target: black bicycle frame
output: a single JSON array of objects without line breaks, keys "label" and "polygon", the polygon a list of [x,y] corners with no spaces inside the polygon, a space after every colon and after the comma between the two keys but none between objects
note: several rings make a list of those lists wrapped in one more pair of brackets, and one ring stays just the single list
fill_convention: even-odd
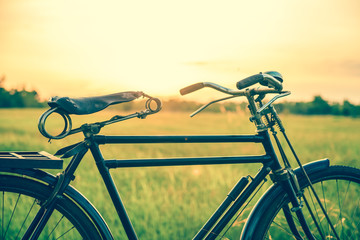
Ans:
[{"label": "black bicycle frame", "polygon": [[[209,165],[256,163],[262,163],[262,167],[249,185],[246,177],[241,178],[220,206],[193,239],[202,239],[207,235],[206,239],[214,239],[223,229],[226,225],[271,171],[275,171],[281,169],[281,167],[272,145],[268,131],[262,131],[254,135],[208,135],[186,136],[115,136],[91,135],[87,139],[90,144],[90,150],[95,160],[97,166],[112,200],[128,238],[131,239],[137,239],[136,234],[111,175],[109,169],[116,168],[170,166]],[[265,151],[265,155],[247,156],[226,156],[222,157],[180,158],[150,159],[114,160],[105,160],[100,150],[99,145],[110,144],[139,144],[162,143],[246,143],[261,143]],[[233,201],[233,204],[229,207]]]},{"label": "black bicycle frame", "polygon": [[[42,205],[41,209],[32,223],[25,236],[32,236],[34,240],[42,229],[55,206],[57,200],[73,178],[73,174],[86,152],[90,149],[113,203],[129,239],[138,239],[109,170],[115,168],[175,166],[232,164],[261,163],[262,167],[249,184],[249,177],[241,178],[219,207],[195,236],[194,239],[215,239],[244,204],[252,195],[270,172],[274,183],[278,183],[287,194],[292,206],[291,210],[295,211],[300,224],[309,239],[314,239],[301,209],[301,194],[298,183],[274,130],[273,125],[277,124],[309,184],[315,196],[335,234],[336,232],[318,197],[313,189],[310,181],[287,137],[283,126],[274,108],[271,104],[280,97],[288,96],[290,92],[282,91],[281,82],[269,75],[259,74],[246,79],[246,84],[260,82],[259,77],[267,80],[271,88],[267,89],[257,89],[233,90],[211,83],[194,84],[182,90],[182,94],[190,93],[204,87],[210,87],[232,96],[213,101],[197,110],[192,116],[198,113],[213,103],[240,96],[246,96],[249,103],[248,107],[251,114],[250,121],[254,123],[258,134],[250,135],[221,135],[155,136],[110,136],[98,135],[102,127],[111,124],[133,118],[144,118],[148,115],[156,113],[161,110],[161,100],[144,95],[148,99],[145,105],[146,110],[125,116],[115,116],[106,121],[83,125],[75,129],[71,129],[71,119],[63,108],[59,106],[50,109],[41,116],[38,127],[41,133],[50,139],[60,139],[72,134],[82,132],[85,136],[85,141],[61,149],[54,155],[63,155],[62,158],[73,157],[66,170],[59,175],[52,196]],[[265,151],[264,155],[245,156],[197,157],[142,159],[134,159],[110,160],[104,159],[100,149],[100,145],[111,144],[129,144],[186,143],[261,143]],[[65,123],[64,131],[58,136],[49,135],[45,129],[45,122],[48,116],[55,112],[63,116]],[[280,164],[270,139],[269,130],[271,130],[284,164],[284,169]],[[266,95],[272,93],[278,94],[263,106],[262,101]],[[298,236],[296,228],[290,228],[294,235]],[[293,219],[287,219],[290,226],[294,225]],[[153,101],[157,105],[154,110],[150,106]]]}]

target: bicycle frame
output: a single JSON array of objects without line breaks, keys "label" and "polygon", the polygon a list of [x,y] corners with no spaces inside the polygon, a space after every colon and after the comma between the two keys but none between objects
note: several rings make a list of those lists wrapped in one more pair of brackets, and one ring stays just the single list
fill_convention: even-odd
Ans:
[{"label": "bicycle frame", "polygon": [[[253,163],[261,163],[262,167],[249,184],[249,177],[241,178],[218,208],[195,236],[194,239],[215,239],[254,192],[270,173],[274,183],[278,183],[287,194],[292,206],[291,210],[295,212],[302,227],[308,238],[313,239],[312,235],[301,210],[302,206],[299,200],[299,194],[298,183],[293,171],[288,163],[284,152],[274,130],[273,125],[278,124],[280,130],[284,135],[294,155],[298,159],[285,133],[280,120],[275,110],[271,104],[278,98],[287,96],[290,92],[281,92],[281,89],[276,91],[279,95],[275,97],[263,106],[261,101],[267,93],[273,93],[273,90],[259,90],[231,91],[213,84],[212,87],[236,95],[248,97],[250,114],[253,116],[249,119],[256,124],[257,134],[251,135],[196,135],[174,136],[111,136],[97,135],[103,126],[136,117],[143,118],[150,114],[158,112],[161,108],[160,101],[155,101],[157,105],[156,110],[152,110],[147,104],[146,111],[140,112],[123,117],[118,115],[107,121],[91,124],[84,124],[79,128],[66,130],[66,135],[83,132],[85,140],[77,144],[60,149],[55,155],[63,155],[63,158],[74,156],[63,173],[58,176],[58,180],[54,188],[54,192],[44,204],[25,235],[35,239],[42,230],[55,205],[57,197],[63,193],[71,181],[78,166],[87,151],[90,150],[105,185],[124,228],[126,234],[129,239],[137,239],[137,236],[109,170],[116,168],[173,166],[208,165],[238,164]],[[180,143],[184,144],[189,143],[261,143],[265,152],[263,155],[247,156],[195,157],[172,158],[105,160],[100,149],[100,145],[113,144],[151,144]],[[269,133],[270,128],[284,163],[285,168],[282,167],[276,154]],[[40,132],[45,132],[44,127],[46,118],[51,112],[45,113],[44,118],[39,125]],[[298,160],[302,172],[307,176],[305,170]],[[289,225],[293,225],[293,219],[287,219]],[[256,94],[260,95],[255,101],[254,97]],[[267,124],[263,122],[263,117],[267,119]],[[269,119],[269,113],[275,119]],[[296,230],[292,228],[294,235],[296,235]],[[205,108],[203,106],[195,114]],[[258,109],[256,102],[260,105]],[[45,134],[44,136],[52,136]]]},{"label": "bicycle frame", "polygon": [[[271,171],[275,171],[281,169],[281,167],[272,145],[268,131],[262,131],[254,135],[215,135],[211,136],[207,135],[173,136],[115,136],[93,135],[87,138],[88,144],[97,166],[121,221],[129,239],[137,239],[136,234],[111,175],[109,169],[117,168],[138,167],[180,166],[199,165],[241,164],[248,163],[260,163],[263,165],[261,169],[249,185],[247,178],[241,178],[229,194],[227,198],[193,239],[203,239],[209,232],[212,228],[211,234],[205,239],[213,239],[221,232],[226,225]],[[100,145],[111,144],[136,144],[161,143],[231,143],[261,143],[265,151],[265,155],[249,156],[227,156],[221,157],[181,158],[147,159],[121,160],[105,160],[100,149]],[[230,208],[228,208],[232,202],[234,202]]]}]

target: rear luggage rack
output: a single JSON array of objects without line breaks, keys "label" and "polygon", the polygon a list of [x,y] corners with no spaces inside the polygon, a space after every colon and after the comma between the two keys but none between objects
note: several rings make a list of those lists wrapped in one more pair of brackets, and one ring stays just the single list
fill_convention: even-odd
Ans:
[{"label": "rear luggage rack", "polygon": [[49,169],[63,169],[63,160],[48,153],[44,151],[38,152],[0,152],[0,168],[28,168]]}]

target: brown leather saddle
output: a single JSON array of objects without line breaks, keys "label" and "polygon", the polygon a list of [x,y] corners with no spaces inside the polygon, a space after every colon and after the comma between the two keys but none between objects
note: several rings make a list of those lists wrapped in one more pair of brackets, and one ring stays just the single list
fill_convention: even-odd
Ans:
[{"label": "brown leather saddle", "polygon": [[69,114],[82,115],[94,113],[102,110],[109,106],[125,102],[129,102],[142,96],[144,96],[144,93],[139,91],[130,91],[126,92],[122,92],[108,95],[92,97],[77,98],[61,97],[53,97],[49,100],[48,105],[52,108],[57,108],[57,111],[60,111]]}]

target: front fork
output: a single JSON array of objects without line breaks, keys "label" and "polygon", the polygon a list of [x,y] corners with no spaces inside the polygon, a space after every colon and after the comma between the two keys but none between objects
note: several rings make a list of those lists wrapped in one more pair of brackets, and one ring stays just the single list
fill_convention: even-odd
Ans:
[{"label": "front fork", "polygon": [[[260,109],[262,109],[262,112],[257,111],[258,115],[253,114],[261,123],[263,119],[266,121],[265,127],[270,129],[276,142],[285,165],[285,169],[274,170],[271,175],[273,182],[281,184],[287,194],[292,205],[292,209],[287,205],[283,207],[284,214],[291,231],[296,238],[297,239],[303,239],[297,229],[291,212],[294,212],[297,216],[299,222],[307,238],[311,240],[315,240],[315,239],[311,232],[306,220],[302,209],[303,207],[303,200],[306,205],[318,231],[323,239],[325,238],[315,217],[299,185],[297,178],[292,169],[284,151],[278,138],[277,133],[274,128],[275,124],[283,134],[299,165],[303,170],[306,177],[308,178],[306,173],[301,164],[292,146],[285,133],[285,129],[275,109],[271,104],[266,108],[264,109],[262,102],[264,96],[260,96],[255,100],[259,105]],[[310,186],[312,187],[310,179],[308,179]],[[333,229],[336,236],[337,236],[336,231]],[[256,107],[254,103],[253,108]],[[331,225],[329,218],[328,220]]]},{"label": "front fork", "polygon": [[[274,183],[281,184],[288,196],[292,206],[291,210],[289,205],[284,205],[283,210],[284,214],[289,227],[292,233],[296,239],[303,239],[296,227],[293,216],[292,216],[291,212],[295,213],[300,224],[307,238],[311,240],[316,240],[312,233],[306,220],[303,211],[303,200],[307,203],[302,191],[299,185],[297,178],[292,169],[281,169],[273,172],[270,176]],[[323,237],[322,233],[318,224],[313,215],[312,216],[316,226],[318,228],[319,232]],[[310,216],[312,213],[310,210]]]}]

